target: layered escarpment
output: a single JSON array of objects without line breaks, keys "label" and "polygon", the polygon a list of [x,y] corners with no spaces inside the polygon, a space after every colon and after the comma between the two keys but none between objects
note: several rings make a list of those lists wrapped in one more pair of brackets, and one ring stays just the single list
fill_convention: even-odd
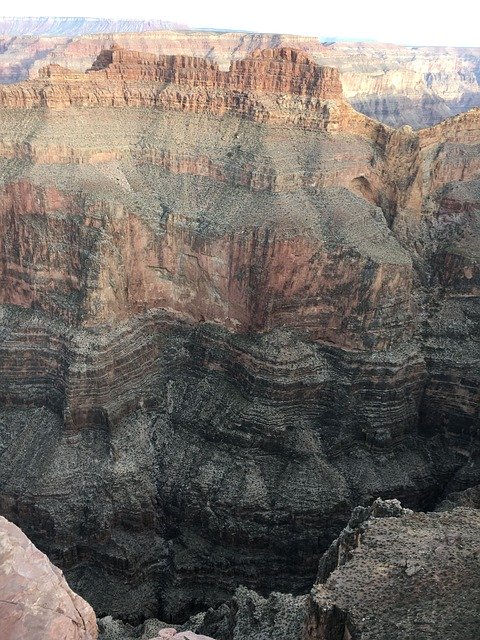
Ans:
[{"label": "layered escarpment", "polygon": [[217,64],[203,59],[184,56],[150,56],[114,47],[102,52],[87,73],[78,74],[56,65],[50,65],[40,70],[39,79],[18,85],[8,85],[0,88],[0,106],[11,108],[44,107],[58,109],[74,106],[104,106],[157,107],[165,109],[222,115],[233,112],[261,122],[276,120],[288,123],[301,123],[304,127],[335,129],[349,115],[355,121],[355,113],[344,101],[338,71],[332,68],[319,67],[302,52],[288,49],[275,49],[253,54],[247,59],[232,63],[228,71],[222,71]]},{"label": "layered escarpment", "polygon": [[[411,125],[416,128],[429,126],[445,118],[480,105],[479,75],[480,71],[480,48],[408,47],[377,43],[321,43],[318,38],[276,34],[193,31],[165,31],[134,33],[120,33],[126,29],[120,23],[116,33],[108,32],[80,37],[23,37],[11,31],[0,37],[0,82],[17,82],[36,75],[45,64],[54,63],[80,73],[89,67],[101,51],[110,47],[114,41],[123,48],[158,55],[194,56],[218,63],[222,69],[227,69],[232,61],[243,59],[256,51],[279,47],[294,48],[306,53],[320,65],[339,69],[347,98],[354,108],[391,126]],[[92,28],[92,22],[73,26]],[[130,31],[138,29],[135,23]],[[56,27],[63,29],[60,22]]]},{"label": "layered escarpment", "polygon": [[274,589],[298,592],[311,587],[318,557],[342,527],[352,506],[381,495],[400,497],[411,507],[429,507],[445,496],[478,483],[478,209],[479,114],[476,110],[427,130],[390,129],[354,111],[343,98],[336,70],[319,68],[303,53],[282,49],[255,54],[225,70],[197,58],[143,56],[116,48],[104,52],[90,71],[79,75],[48,66],[40,79],[1,88],[0,282],[1,314],[0,507],[63,567],[72,584],[98,611],[134,619],[154,615],[175,621],[228,598],[239,583],[266,593]]}]

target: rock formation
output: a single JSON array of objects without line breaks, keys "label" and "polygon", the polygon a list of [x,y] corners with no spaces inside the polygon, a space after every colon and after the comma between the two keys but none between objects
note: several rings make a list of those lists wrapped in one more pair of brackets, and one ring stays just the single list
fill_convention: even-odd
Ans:
[{"label": "rock formation", "polygon": [[326,573],[313,588],[305,637],[317,640],[334,640],[347,637],[363,640],[401,640],[412,637],[433,640],[459,640],[477,634],[480,621],[480,557],[478,551],[480,528],[480,510],[458,509],[443,513],[413,513],[377,502],[371,510],[356,509],[349,525],[335,546],[336,558],[336,569]]},{"label": "rock formation", "polygon": [[[319,64],[339,69],[347,99],[356,109],[389,125],[396,126],[408,124],[416,128],[432,125],[447,117],[480,105],[480,48],[409,47],[372,43],[321,43],[317,38],[286,35],[196,31],[144,31],[140,33],[112,33],[112,27],[106,24],[102,34],[74,37],[18,37],[16,31],[5,30],[5,35],[0,35],[0,82],[14,82],[36,76],[39,69],[49,63],[54,63],[81,73],[91,65],[100,52],[115,42],[122,47],[144,53],[202,57],[219,64],[225,70],[232,61],[243,59],[255,51],[279,47],[293,48],[304,51]],[[91,23],[74,26],[91,28]],[[65,29],[65,25],[61,23],[54,28]]]},{"label": "rock formation", "polygon": [[267,600],[247,589],[238,589],[233,599],[216,610],[211,609],[192,622],[198,630],[216,633],[217,640],[353,640],[403,640],[414,637],[423,640],[459,639],[476,636],[480,619],[480,561],[478,550],[480,531],[480,511],[475,509],[455,509],[442,513],[416,513],[402,508],[398,500],[384,501],[377,499],[370,508],[356,507],[348,524],[321,559],[317,580],[309,596],[292,597],[286,594],[272,594]]},{"label": "rock formation", "polygon": [[410,508],[429,508],[480,483],[478,444],[480,371],[478,342],[479,308],[480,111],[475,109],[425,130],[392,129],[354,111],[342,94],[337,70],[317,66],[310,56],[283,47],[254,54],[226,69],[197,57],[144,55],[115,48],[104,51],[85,74],[47,65],[38,78],[0,89],[0,511],[15,522],[64,570],[71,584],[101,614],[136,622],[152,616],[176,623],[229,599],[240,583],[264,596],[274,590],[305,594],[315,579],[318,557],[345,524],[353,505],[370,503],[376,496],[399,498]]},{"label": "rock formation", "polygon": [[97,628],[95,615],[90,606],[70,589],[61,572],[51,564],[47,557],[37,549],[33,545],[18,527],[0,516],[0,627],[2,640],[60,640],[97,640]]}]

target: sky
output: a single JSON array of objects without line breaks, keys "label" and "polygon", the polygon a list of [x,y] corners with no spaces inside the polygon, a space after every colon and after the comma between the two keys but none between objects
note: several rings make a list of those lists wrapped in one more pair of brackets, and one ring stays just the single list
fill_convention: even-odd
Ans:
[{"label": "sky", "polygon": [[17,0],[4,0],[0,12],[10,16],[77,16],[123,18],[159,19],[184,23],[191,27],[242,30],[274,33],[290,33],[322,37],[334,37],[363,40],[367,39],[401,44],[422,45],[480,46],[480,34],[477,3],[473,0],[456,0],[448,4],[435,0],[331,0],[324,2],[317,0],[179,0],[164,3],[150,0],[137,0],[130,2],[87,0]]}]

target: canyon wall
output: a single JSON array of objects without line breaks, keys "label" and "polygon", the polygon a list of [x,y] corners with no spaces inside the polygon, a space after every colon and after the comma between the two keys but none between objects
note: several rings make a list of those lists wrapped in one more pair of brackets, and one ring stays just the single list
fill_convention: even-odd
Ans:
[{"label": "canyon wall", "polygon": [[178,621],[227,600],[240,583],[265,595],[273,590],[306,593],[315,579],[318,558],[345,524],[352,507],[378,497],[400,497],[410,508],[430,508],[449,495],[479,485],[479,308],[480,112],[477,108],[426,130],[392,129],[354,111],[343,95],[338,72],[286,47],[262,51],[222,69],[213,61],[179,55],[144,55],[114,47],[104,51],[82,73],[47,64],[33,80],[0,88],[0,369],[0,512],[22,526],[98,612],[136,621],[149,616]]}]

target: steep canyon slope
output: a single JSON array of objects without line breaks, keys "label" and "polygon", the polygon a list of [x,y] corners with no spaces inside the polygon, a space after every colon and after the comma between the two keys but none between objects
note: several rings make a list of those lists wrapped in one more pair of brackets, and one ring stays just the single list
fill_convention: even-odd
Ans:
[{"label": "steep canyon slope", "polygon": [[[480,581],[478,543],[480,528],[480,511],[476,509],[455,508],[445,513],[416,513],[404,508],[395,500],[384,501],[377,499],[369,508],[357,507],[347,525],[320,560],[316,583],[309,594],[295,597],[288,594],[274,593],[265,599],[249,589],[239,588],[232,599],[217,609],[211,609],[191,620],[190,624],[198,631],[212,633],[217,640],[404,640],[412,638],[420,640],[458,640],[477,636],[480,619]],[[115,628],[108,619],[101,622],[101,640],[117,640],[113,633]],[[121,640],[133,640],[142,634],[132,633],[124,626]]]},{"label": "steep canyon slope", "polygon": [[425,130],[392,129],[355,111],[343,96],[339,71],[317,65],[306,53],[283,47],[257,51],[226,69],[205,58],[137,53],[116,47],[102,51],[86,74],[49,64],[31,81],[0,87],[0,368],[0,512],[18,524],[63,569],[70,583],[98,612],[136,620],[148,615],[176,621],[227,599],[239,583],[266,593],[274,589],[297,593],[311,589],[320,556],[347,521],[351,508],[378,496],[399,498],[410,508],[431,507],[450,494],[479,484],[479,308],[480,110],[475,109]]},{"label": "steep canyon slope", "polygon": [[[430,126],[445,118],[480,105],[480,48],[422,47],[409,47],[383,43],[322,43],[316,38],[291,35],[196,31],[151,31],[151,24],[143,25],[143,32],[136,33],[140,26],[133,25],[130,33],[108,33],[116,28],[113,23],[102,25],[101,33],[71,37],[76,29],[91,29],[91,22],[68,25],[61,21],[52,25],[58,30],[56,38],[37,30],[31,36],[21,36],[21,29],[30,29],[22,33],[32,33],[32,27],[17,24],[0,26],[0,83],[17,82],[37,75],[39,69],[49,63],[59,64],[72,70],[82,72],[89,67],[102,50],[116,43],[124,48],[155,54],[169,54],[205,57],[226,69],[232,61],[244,58],[255,51],[275,47],[292,47],[308,53],[318,64],[335,67],[340,70],[346,98],[358,110],[391,126],[411,125],[415,128]],[[125,25],[118,25],[118,31],[125,31]]]}]

